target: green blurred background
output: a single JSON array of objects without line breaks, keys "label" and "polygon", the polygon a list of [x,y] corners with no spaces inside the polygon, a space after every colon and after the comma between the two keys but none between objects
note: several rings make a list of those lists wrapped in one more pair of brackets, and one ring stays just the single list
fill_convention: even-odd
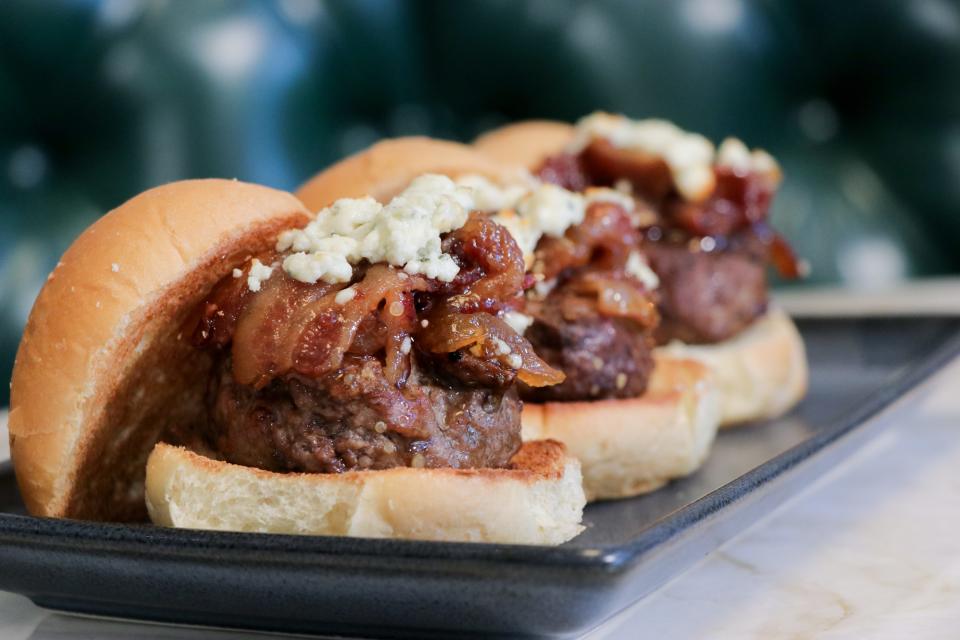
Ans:
[{"label": "green blurred background", "polygon": [[905,278],[957,272],[960,262],[960,4],[944,0],[613,0],[587,3],[568,0],[497,1],[283,0],[4,0],[0,5],[0,350],[0,372],[8,377],[20,331],[36,294],[61,252],[96,217],[146,188],[180,178],[221,175],[292,189],[327,164],[384,136],[426,134],[465,140],[509,120],[534,117],[571,120],[598,108],[640,117],[663,116],[716,139],[731,134],[772,151],[783,163],[788,178],[775,204],[774,221],[813,266],[810,283],[841,282],[856,287],[880,287]]}]

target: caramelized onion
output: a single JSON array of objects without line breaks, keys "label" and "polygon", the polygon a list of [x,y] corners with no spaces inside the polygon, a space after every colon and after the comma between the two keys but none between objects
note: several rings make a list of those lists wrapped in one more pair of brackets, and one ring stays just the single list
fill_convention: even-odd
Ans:
[{"label": "caramelized onion", "polygon": [[751,173],[737,173],[729,167],[715,167],[716,188],[703,203],[688,202],[677,198],[672,198],[664,204],[665,215],[671,223],[693,235],[706,236],[727,236],[766,220],[776,186],[762,175]]},{"label": "caramelized onion", "polygon": [[[765,258],[784,278],[797,278],[803,276],[800,262],[785,239],[769,230],[767,223],[770,206],[777,187],[777,183],[761,173],[741,172],[726,166],[714,166],[715,188],[704,202],[689,202],[678,195],[669,168],[662,159],[631,150],[617,148],[606,140],[600,139],[592,142],[579,155],[561,154],[548,158],[537,172],[541,179],[578,190],[591,186],[610,185],[621,179],[629,181],[638,197],[648,200],[653,208],[659,210],[662,220],[655,221],[658,227],[693,237],[712,237],[717,246],[726,246],[735,235],[752,234],[762,239],[768,246]],[[560,273],[561,265],[576,266],[583,262],[583,252],[568,244],[551,238],[544,248],[549,250],[543,265],[553,274]]]},{"label": "caramelized onion", "polygon": [[[549,367],[533,353],[529,343],[493,314],[519,304],[526,279],[522,252],[510,234],[483,214],[472,214],[464,226],[444,238],[444,247],[461,266],[461,273],[451,284],[410,275],[386,264],[357,266],[351,296],[338,296],[346,287],[320,282],[313,284],[300,283],[278,268],[255,295],[249,291],[245,278],[225,278],[198,309],[191,332],[198,347],[231,348],[234,380],[261,389],[273,379],[291,372],[316,379],[339,369],[347,355],[381,356],[385,378],[393,385],[402,386],[410,374],[410,357],[414,338],[438,353],[450,353],[465,348],[479,349],[479,356],[490,362],[497,381],[520,378],[532,385],[561,382],[563,375]],[[419,324],[418,312],[430,320],[423,326]]]},{"label": "caramelized onion", "polygon": [[[355,296],[343,305],[334,300],[342,287],[325,283],[303,284],[280,273],[264,282],[262,290],[253,297],[238,321],[232,347],[235,379],[242,384],[262,386],[275,376],[291,371],[315,377],[337,369],[354,342],[362,324],[385,339],[389,368],[398,379],[401,373],[395,354],[412,328],[414,316],[410,291],[427,289],[426,281],[418,277],[412,277],[384,265],[376,265],[369,268],[361,281],[353,285]],[[382,345],[372,344],[371,334],[358,341],[363,352],[369,352]],[[388,298],[391,303],[379,312],[384,329],[368,318]],[[391,314],[389,308],[395,301],[404,308],[401,314]]]},{"label": "caramelized onion", "polygon": [[673,178],[669,166],[662,158],[635,150],[618,148],[605,139],[595,139],[583,150],[581,158],[586,171],[594,178],[594,185],[611,185],[621,179],[628,180],[637,193],[647,198],[658,200],[668,195],[674,188]]},{"label": "caramelized onion", "polygon": [[796,279],[804,276],[804,272],[800,262],[793,249],[783,236],[775,233],[769,243],[768,255],[770,261],[782,277],[790,279]]},{"label": "caramelized onion", "polygon": [[570,282],[567,286],[581,296],[591,296],[595,301],[597,311],[601,314],[610,317],[618,317],[632,319],[648,329],[654,327],[660,322],[655,302],[647,291],[632,280],[628,280],[614,273],[605,273],[593,272],[584,275]]},{"label": "caramelized onion", "polygon": [[447,354],[469,349],[472,354],[496,361],[504,368],[516,370],[516,377],[528,385],[535,387],[558,384],[566,378],[563,373],[551,367],[536,354],[529,342],[498,317],[483,313],[462,314],[458,313],[434,314],[430,321],[431,331],[423,333],[419,340],[419,347],[432,353]]},{"label": "caramelized onion", "polygon": [[536,258],[540,271],[546,279],[552,279],[564,271],[589,265],[604,270],[623,268],[631,252],[638,242],[638,236],[626,211],[617,203],[600,201],[591,204],[587,209],[583,222],[569,228],[563,238],[544,237],[540,242],[536,252]]},{"label": "caramelized onion", "polygon": [[443,302],[450,310],[465,313],[480,311],[496,313],[523,291],[525,268],[523,253],[508,230],[483,214],[473,213],[461,228],[451,233],[445,241],[445,249],[454,254],[461,266],[461,273],[453,285],[462,291],[458,294]]},{"label": "caramelized onion", "polygon": [[562,153],[547,157],[534,173],[543,182],[554,184],[568,190],[578,192],[582,191],[591,185],[591,180],[587,173],[580,156],[567,153]]}]

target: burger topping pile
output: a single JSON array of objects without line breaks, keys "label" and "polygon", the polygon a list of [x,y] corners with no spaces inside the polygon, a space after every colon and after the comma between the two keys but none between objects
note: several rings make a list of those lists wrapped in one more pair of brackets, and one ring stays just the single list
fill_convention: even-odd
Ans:
[{"label": "burger topping pile", "polygon": [[740,141],[730,137],[716,149],[707,139],[660,120],[631,120],[622,116],[598,113],[583,118],[577,125],[575,137],[563,152],[547,158],[535,173],[542,180],[582,193],[597,186],[612,186],[633,196],[644,252],[659,280],[659,305],[662,321],[656,332],[660,343],[676,339],[696,343],[711,343],[733,337],[765,312],[767,305],[766,264],[772,264],[786,278],[800,277],[805,269],[784,239],[767,223],[770,204],[782,178],[776,161],[763,150],[750,150]]},{"label": "burger topping pile", "polygon": [[[304,229],[282,233],[275,254],[256,257],[237,277],[225,277],[199,309],[192,334],[195,346],[212,351],[218,363],[210,385],[209,420],[202,433],[208,448],[230,461],[274,470],[335,471],[408,465],[468,467],[504,467],[520,445],[517,380],[530,388],[560,383],[565,375],[545,362],[506,319],[522,304],[526,277],[522,251],[507,230],[484,213],[473,211],[470,191],[442,176],[421,176],[386,206],[369,199],[340,200]],[[253,273],[268,264],[276,264],[269,278]]]}]

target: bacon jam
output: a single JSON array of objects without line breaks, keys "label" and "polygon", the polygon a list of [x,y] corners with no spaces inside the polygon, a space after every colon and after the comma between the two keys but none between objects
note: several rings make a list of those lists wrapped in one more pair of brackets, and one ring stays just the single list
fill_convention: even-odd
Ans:
[{"label": "bacon jam", "polygon": [[583,221],[568,228],[562,237],[544,236],[538,244],[534,256],[532,274],[538,283],[528,294],[525,312],[534,320],[525,335],[548,363],[566,373],[566,381],[554,386],[521,387],[522,398],[534,401],[574,401],[636,397],[645,392],[653,366],[653,332],[659,321],[652,293],[643,282],[629,272],[628,265],[639,240],[627,211],[616,202],[598,201],[587,205]]},{"label": "bacon jam", "polygon": [[534,173],[541,179],[575,191],[597,186],[613,186],[631,193],[639,209],[649,214],[639,228],[640,245],[659,279],[658,302],[662,322],[657,330],[657,342],[662,344],[675,339],[690,343],[715,343],[736,335],[767,310],[766,264],[773,265],[784,278],[801,277],[802,267],[788,243],[768,225],[769,208],[779,182],[779,172],[713,163],[704,177],[708,187],[700,198],[691,199],[682,194],[676,173],[660,155],[617,146],[603,137],[593,137],[575,152],[565,152],[546,158]]},{"label": "bacon jam", "polygon": [[[561,383],[565,376],[536,355],[530,343],[496,315],[520,303],[525,278],[523,254],[508,232],[481,213],[471,213],[463,226],[442,236],[443,247],[460,269],[450,283],[409,273],[388,264],[358,263],[349,283],[301,283],[277,267],[256,293],[248,287],[246,270],[222,280],[198,309],[191,332],[195,347],[213,352],[217,363],[209,383],[207,419],[199,431],[204,445],[227,461],[274,471],[335,472],[402,467],[504,468],[520,446],[520,404],[517,381],[529,389]],[[275,256],[258,256],[265,265],[278,260]]]}]

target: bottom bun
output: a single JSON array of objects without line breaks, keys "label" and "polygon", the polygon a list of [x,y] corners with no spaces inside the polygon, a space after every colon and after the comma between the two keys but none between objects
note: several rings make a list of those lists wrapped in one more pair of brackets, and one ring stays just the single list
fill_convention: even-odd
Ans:
[{"label": "bottom bun", "polygon": [[292,534],[419,539],[424,540],[556,545],[575,537],[583,528],[580,523],[585,502],[579,462],[567,454],[563,444],[551,441],[525,442],[507,469],[427,469],[397,468],[375,471],[355,471],[336,474],[276,473],[210,459],[180,447],[158,444],[149,457],[146,479],[146,504],[152,521],[159,525],[185,528]]},{"label": "bottom bun", "polygon": [[778,309],[771,310],[733,338],[716,344],[689,345],[676,341],[658,349],[658,353],[670,357],[695,359],[712,368],[720,395],[721,411],[721,426],[727,427],[747,422],[777,417],[787,412],[805,395],[808,383],[808,370],[803,341],[795,325],[786,313]]},{"label": "bottom bun", "polygon": [[523,435],[525,439],[549,438],[564,442],[569,452],[581,461],[585,490],[588,500],[625,498],[653,491],[672,479],[684,476],[696,470],[706,458],[717,431],[719,415],[719,405],[709,368],[696,361],[658,358],[647,392],[638,398],[577,402],[525,403],[523,411]]}]

